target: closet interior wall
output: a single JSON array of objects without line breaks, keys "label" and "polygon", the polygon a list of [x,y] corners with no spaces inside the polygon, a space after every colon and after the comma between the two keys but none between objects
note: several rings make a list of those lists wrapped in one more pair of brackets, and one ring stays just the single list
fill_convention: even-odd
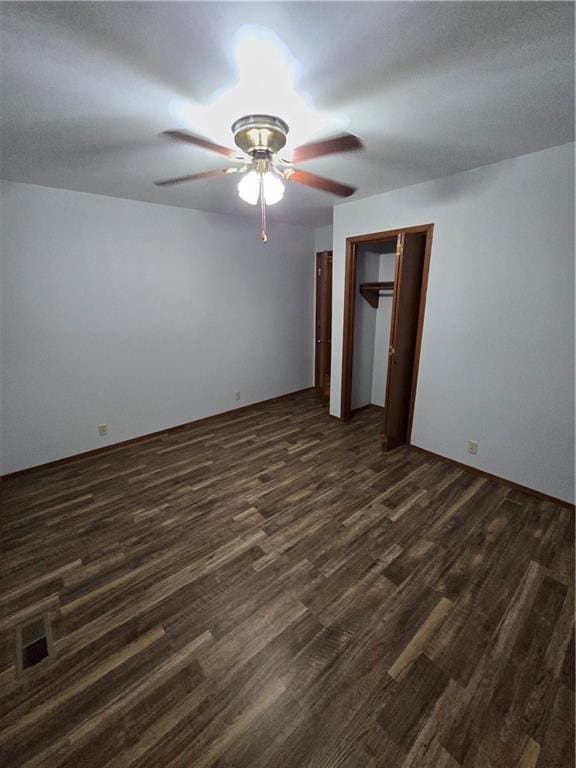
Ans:
[{"label": "closet interior wall", "polygon": [[360,285],[364,283],[390,281],[394,279],[397,237],[385,241],[368,243],[359,245],[357,250],[356,293],[351,398],[351,409],[356,410],[371,404],[383,407],[385,403],[387,370],[392,306],[392,293],[380,297],[377,309],[373,307],[362,296],[359,291]]}]

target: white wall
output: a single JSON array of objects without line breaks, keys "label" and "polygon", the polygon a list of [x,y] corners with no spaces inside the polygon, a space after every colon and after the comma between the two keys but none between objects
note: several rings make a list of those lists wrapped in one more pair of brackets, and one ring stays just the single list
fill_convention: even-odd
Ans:
[{"label": "white wall", "polygon": [[[345,237],[431,222],[435,225],[412,440],[416,445],[565,500],[574,500],[574,144],[569,144],[433,181],[334,207],[334,281],[331,413],[339,416],[342,347]],[[466,453],[467,439],[479,440],[478,456]]]},{"label": "white wall", "polygon": [[[4,474],[311,386],[314,270],[314,230],[271,223],[269,246],[260,243],[257,216],[254,220],[22,184],[2,183],[2,431],[4,442]],[[107,422],[110,436],[99,439],[96,425]],[[235,391],[241,391],[241,402],[235,401]]]},{"label": "white wall", "polygon": [[314,252],[316,253],[328,250],[328,251],[332,250],[333,232],[333,225],[328,225],[324,227],[315,229],[314,234]]},{"label": "white wall", "polygon": [[376,329],[376,310],[359,294],[359,285],[366,282],[374,282],[378,281],[380,262],[379,254],[371,252],[365,248],[359,250],[356,274],[356,297],[354,315],[354,335],[351,390],[351,410],[360,408],[371,403],[374,359],[374,349]]}]

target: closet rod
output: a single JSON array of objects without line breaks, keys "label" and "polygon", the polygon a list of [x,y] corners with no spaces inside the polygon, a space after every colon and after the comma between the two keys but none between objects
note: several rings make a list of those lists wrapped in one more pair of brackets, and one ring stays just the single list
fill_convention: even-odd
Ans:
[{"label": "closet rod", "polygon": [[378,306],[380,296],[393,296],[394,282],[392,281],[379,281],[381,282],[364,283],[359,285],[359,291],[372,307],[377,308]]}]

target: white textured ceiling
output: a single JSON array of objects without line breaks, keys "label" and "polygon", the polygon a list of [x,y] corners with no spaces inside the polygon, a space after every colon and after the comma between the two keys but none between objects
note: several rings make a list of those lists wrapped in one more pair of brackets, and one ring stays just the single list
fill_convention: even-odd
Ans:
[{"label": "white textured ceiling", "polygon": [[[311,97],[315,111],[329,113],[365,142],[366,151],[310,161],[301,167],[358,187],[357,197],[397,188],[571,141],[574,136],[574,7],[572,3],[536,2],[334,2],[257,3],[119,2],[5,3],[0,6],[2,19],[0,136],[1,158],[0,176],[5,179],[219,212],[255,216],[257,212],[237,199],[234,176],[168,188],[155,188],[151,180],[220,167],[223,159],[192,146],[174,144],[157,137],[161,130],[179,128],[207,132],[221,141],[229,126],[208,124],[213,93],[233,86],[237,77],[231,54],[233,36],[243,24],[263,24],[281,38],[297,62],[297,88]],[[290,183],[284,200],[269,211],[271,218],[314,226],[330,223],[335,197]],[[188,102],[206,118],[201,126],[179,117]],[[295,125],[293,131],[305,134],[307,125]]]}]

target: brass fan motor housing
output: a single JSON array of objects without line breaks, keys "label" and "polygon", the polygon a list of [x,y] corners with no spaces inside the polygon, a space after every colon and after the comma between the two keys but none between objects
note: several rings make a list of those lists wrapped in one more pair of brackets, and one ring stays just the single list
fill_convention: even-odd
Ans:
[{"label": "brass fan motor housing", "polygon": [[278,153],[286,144],[286,138],[289,131],[288,125],[278,117],[267,115],[249,115],[236,120],[232,126],[235,144],[248,155],[253,156],[257,153],[265,153],[269,155]]}]

